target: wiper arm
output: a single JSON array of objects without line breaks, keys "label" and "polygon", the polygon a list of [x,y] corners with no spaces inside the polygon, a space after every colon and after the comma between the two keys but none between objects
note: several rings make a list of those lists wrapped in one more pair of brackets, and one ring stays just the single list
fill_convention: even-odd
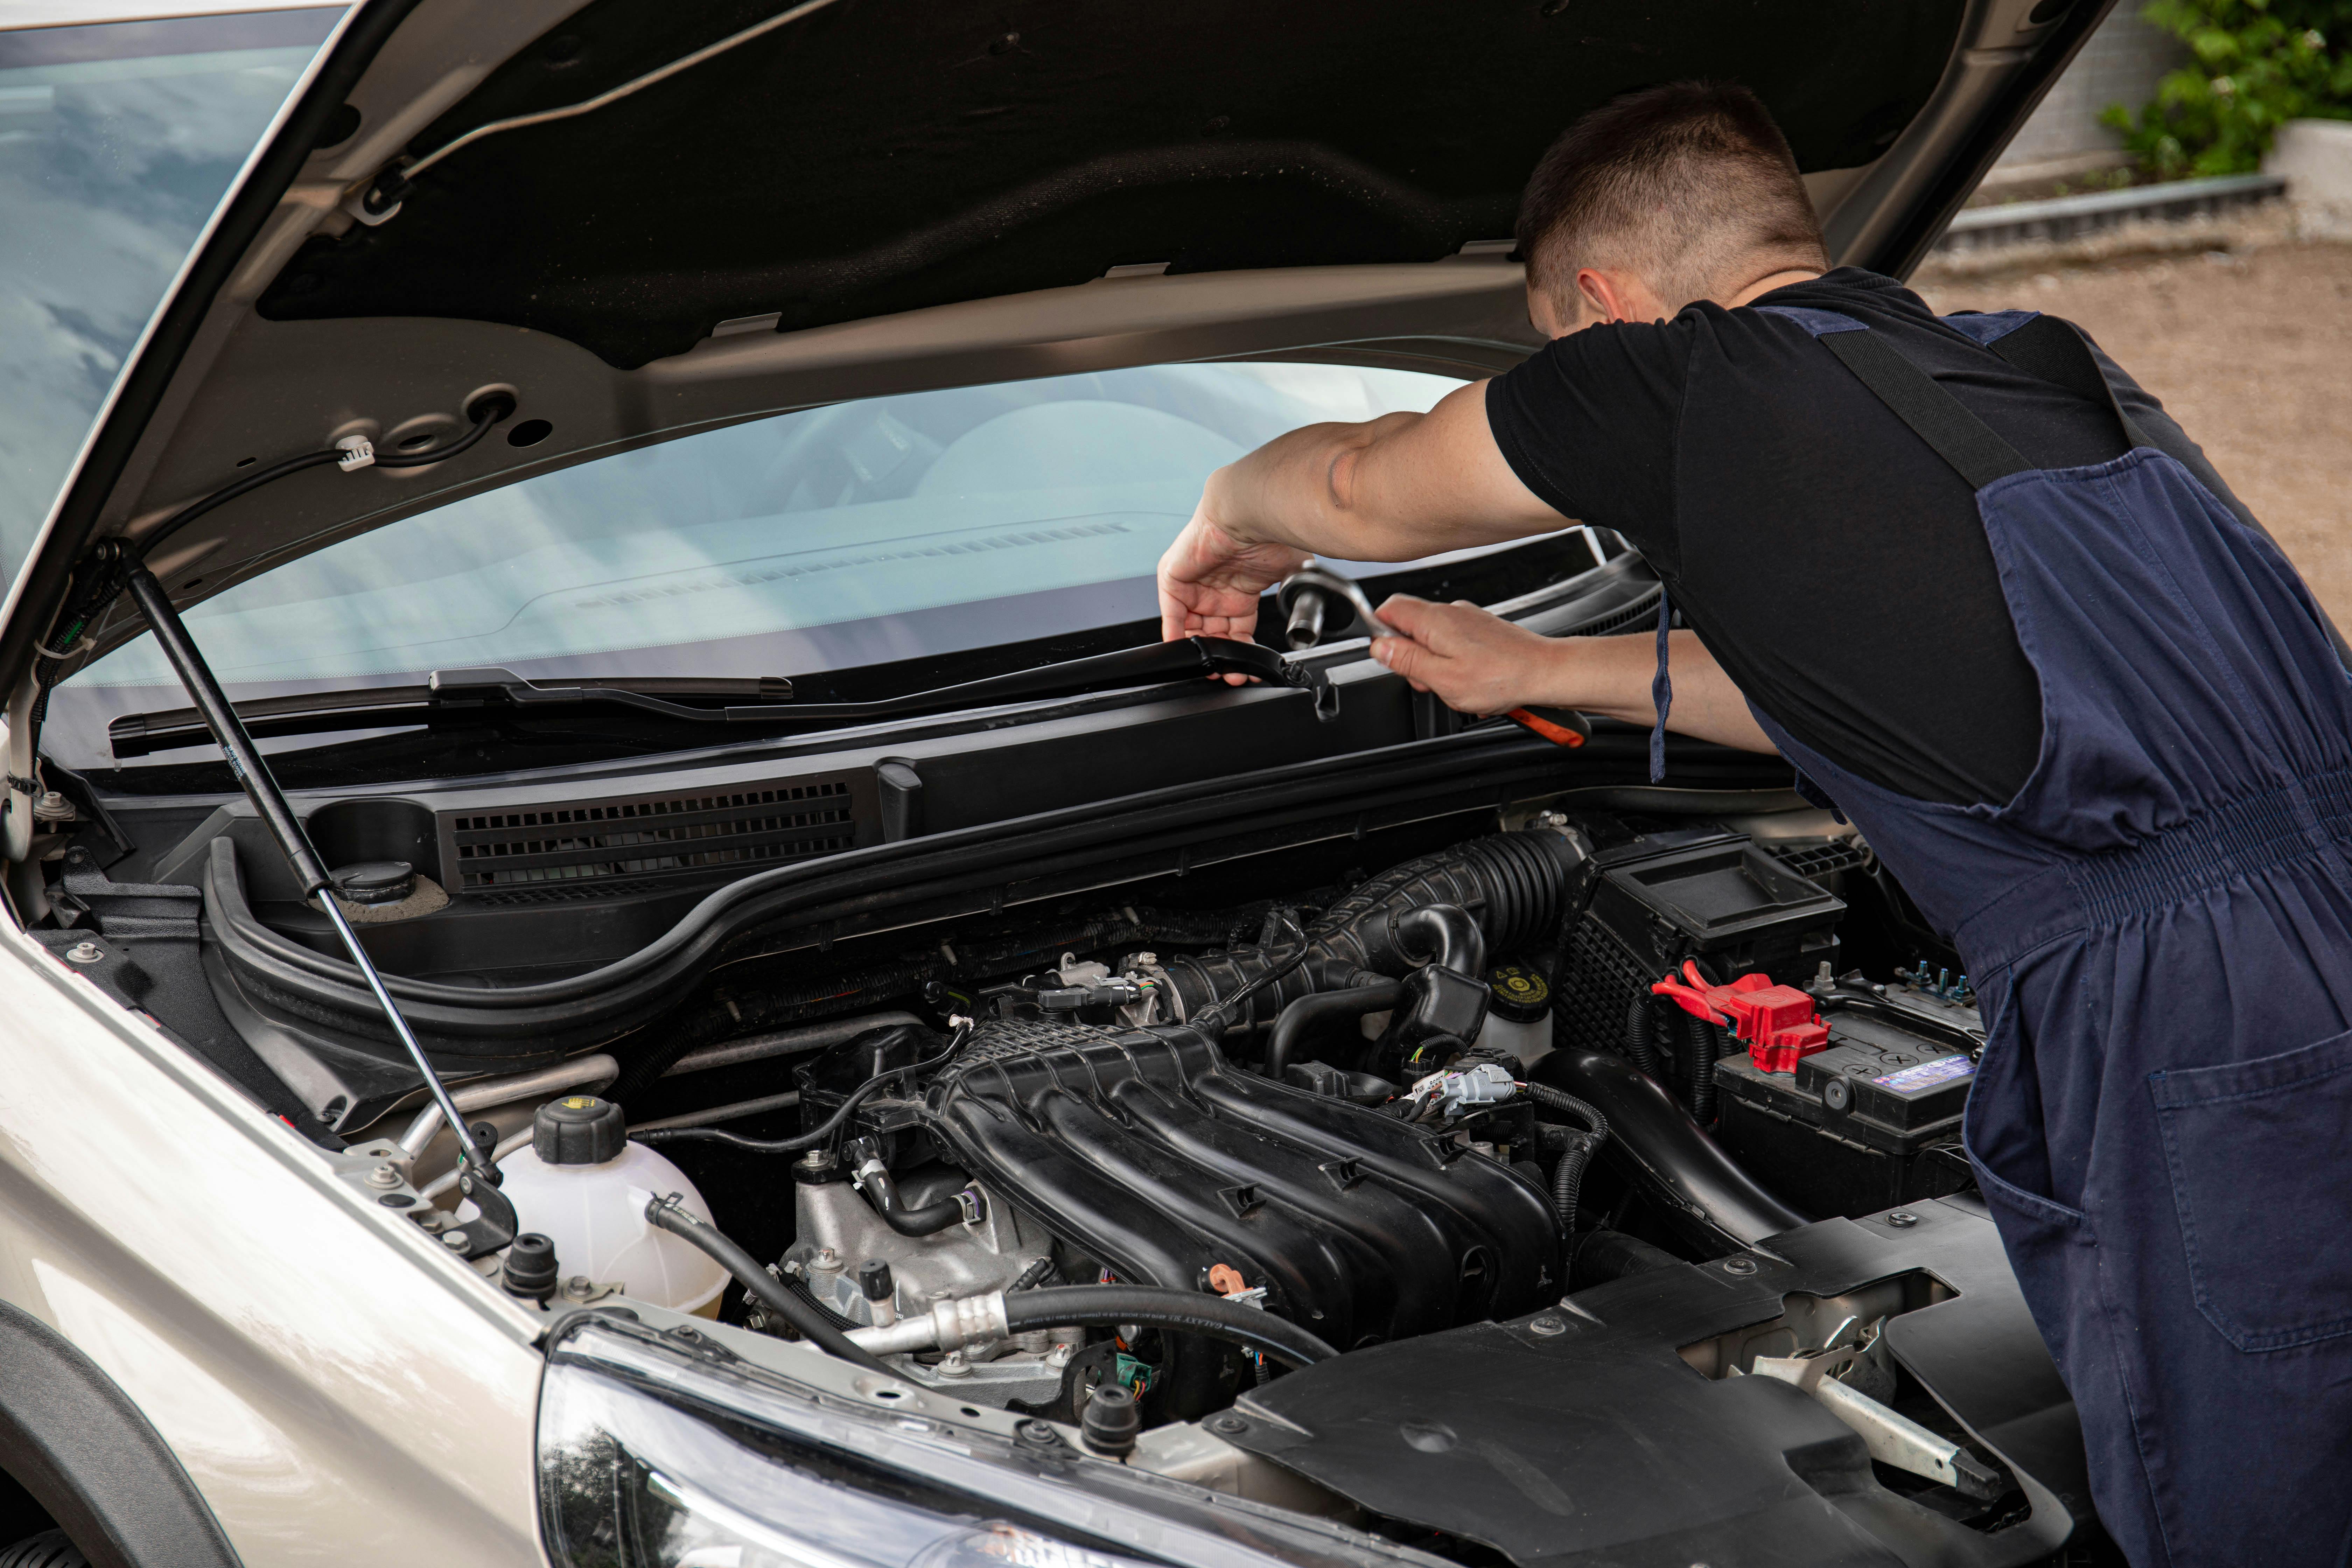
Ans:
[{"label": "wiper arm", "polygon": [[740,723],[847,722],[950,711],[1106,689],[1234,673],[1317,694],[1318,714],[1336,715],[1336,696],[1321,671],[1293,663],[1273,649],[1227,639],[1195,637],[1075,659],[914,693],[861,702],[804,703],[793,700],[787,682],[783,694],[755,704],[694,709],[641,690],[584,685],[539,685],[498,669],[435,672],[430,682],[440,705],[508,703],[521,709],[582,702],[614,703],[695,722]]},{"label": "wiper arm", "polygon": [[[857,723],[1233,673],[1312,693],[1320,720],[1337,716],[1337,695],[1323,673],[1254,643],[1196,637],[1076,659],[919,692],[862,702],[806,703],[795,701],[791,681],[776,678],[735,680],[614,679],[534,682],[496,668],[433,671],[426,685],[260,700],[236,705],[236,713],[256,737],[418,724],[437,713],[509,711],[530,714],[592,705],[625,707],[669,720],[701,724],[779,726]],[[213,733],[194,709],[125,715],[110,724],[110,742],[118,759],[204,742]],[[692,705],[679,698],[720,698],[724,705]]]}]

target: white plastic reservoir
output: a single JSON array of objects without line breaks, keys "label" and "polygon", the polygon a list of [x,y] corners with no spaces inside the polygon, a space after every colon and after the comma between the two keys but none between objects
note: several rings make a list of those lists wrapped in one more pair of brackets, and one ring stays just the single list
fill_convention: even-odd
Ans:
[{"label": "white plastic reservoir", "polygon": [[1480,1047],[1502,1050],[1517,1058],[1528,1066],[1554,1049],[1549,986],[1540,971],[1520,964],[1504,964],[1495,969],[1490,977],[1490,1006],[1475,1042]]},{"label": "white plastic reservoir", "polygon": [[[587,1096],[570,1096],[540,1109],[533,1142],[501,1160],[502,1191],[516,1209],[520,1231],[545,1234],[553,1243],[560,1277],[585,1276],[593,1282],[616,1284],[628,1296],[677,1310],[714,1316],[729,1276],[718,1263],[690,1243],[648,1226],[643,1215],[651,1198],[681,1193],[686,1212],[709,1224],[711,1214],[693,1184],[675,1164],[655,1151],[612,1134],[625,1131],[617,1107]],[[588,1157],[618,1145],[619,1153],[599,1161]]]}]

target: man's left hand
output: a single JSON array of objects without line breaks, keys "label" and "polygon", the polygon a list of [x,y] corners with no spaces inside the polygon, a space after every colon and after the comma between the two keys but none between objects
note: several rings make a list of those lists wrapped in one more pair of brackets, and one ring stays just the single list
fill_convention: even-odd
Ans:
[{"label": "man's left hand", "polygon": [[[1310,554],[1285,545],[1240,542],[1212,521],[1202,507],[1160,560],[1157,577],[1164,641],[1199,635],[1248,641],[1254,637],[1261,595],[1314,559]],[[1228,675],[1228,683],[1240,684],[1247,678]]]}]

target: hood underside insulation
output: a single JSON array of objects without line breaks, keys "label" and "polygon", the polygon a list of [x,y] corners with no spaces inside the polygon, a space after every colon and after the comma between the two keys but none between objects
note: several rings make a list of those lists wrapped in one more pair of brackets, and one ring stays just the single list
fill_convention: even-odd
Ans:
[{"label": "hood underside insulation", "polygon": [[[1472,242],[1509,237],[1522,183],[1543,149],[1576,115],[1627,89],[1689,77],[1744,81],[1776,112],[1807,172],[1859,166],[1877,158],[1919,111],[1946,68],[1962,16],[1958,0],[1894,5],[1837,0],[1800,7],[1727,0],[1618,5],[1597,0],[1222,0],[1175,8],[1055,0],[835,0],[834,4],[593,113],[484,138],[424,172],[390,221],[312,241],[287,265],[260,304],[272,320],[452,316],[531,328],[577,342],[620,369],[687,350],[720,322],[774,314],[780,331],[1087,280],[1114,267],[1166,264],[1171,272],[1437,259]],[[782,10],[779,1],[598,0],[509,60],[408,144],[418,158],[488,122],[583,102]]]}]

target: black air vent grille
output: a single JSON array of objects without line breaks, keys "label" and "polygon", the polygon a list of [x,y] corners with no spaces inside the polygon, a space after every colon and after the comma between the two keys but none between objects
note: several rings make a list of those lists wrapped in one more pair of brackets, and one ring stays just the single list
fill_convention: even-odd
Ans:
[{"label": "black air vent grille", "polygon": [[1765,846],[1782,863],[1800,875],[1815,879],[1867,865],[1871,854],[1851,839],[1832,839],[1825,842]]},{"label": "black air vent grille", "polygon": [[594,898],[639,889],[645,877],[802,859],[849,848],[856,842],[853,801],[849,783],[835,780],[731,793],[635,799],[448,818],[461,891],[529,890],[559,896],[573,889]]},{"label": "black air vent grille", "polygon": [[1633,603],[1596,616],[1591,622],[1579,625],[1565,632],[1553,634],[1559,636],[1597,637],[1613,635],[1633,628],[1654,625],[1661,590],[1654,586],[1641,594]]}]

